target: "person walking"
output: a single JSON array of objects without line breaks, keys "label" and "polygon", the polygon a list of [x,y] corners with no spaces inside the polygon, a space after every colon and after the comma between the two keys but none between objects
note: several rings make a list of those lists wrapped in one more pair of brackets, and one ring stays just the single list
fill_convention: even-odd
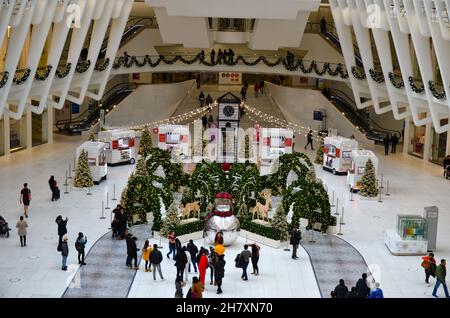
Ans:
[{"label": "person walking", "polygon": [[436,261],[434,257],[434,253],[429,253],[429,255],[427,256],[422,257],[422,261],[423,259],[421,266],[424,268],[425,272],[425,281],[428,286],[430,286],[429,279],[430,275],[431,276],[435,277],[436,269]]},{"label": "person walking", "polygon": [[206,115],[205,114],[202,118],[202,122],[203,130],[206,130],[207,128],[208,123],[208,119]]},{"label": "person walking", "polygon": [[444,172],[444,177],[448,178],[450,177],[449,173],[450,167],[450,155],[447,155],[443,162]]},{"label": "person walking", "polygon": [[201,85],[201,79],[200,74],[197,74],[195,77],[197,88],[198,89],[200,89]]},{"label": "person walking", "polygon": [[23,188],[20,193],[20,204],[23,204],[24,208],[24,214],[26,218],[28,218],[30,202],[31,200],[31,191],[28,187],[28,185],[29,184],[25,183],[23,184]]},{"label": "person walking", "polygon": [[254,92],[255,98],[257,98],[259,93],[259,86],[257,82],[256,82],[254,86]]},{"label": "person walking", "polygon": [[16,227],[18,230],[18,234],[20,239],[21,247],[27,246],[26,243],[27,228],[28,226],[27,222],[25,221],[23,216],[20,216],[20,220],[17,222]]},{"label": "person walking", "polygon": [[375,288],[370,292],[370,294],[368,298],[384,298],[383,291],[378,287],[380,287],[380,283],[376,282],[375,284]]},{"label": "person walking", "polygon": [[59,239],[58,244],[61,244],[63,236],[67,233],[67,224],[68,220],[67,216],[65,220],[63,220],[61,215],[60,215],[56,218],[55,222],[57,223],[58,227],[58,233]]},{"label": "person walking", "polygon": [[212,96],[209,94],[208,94],[205,101],[207,107],[208,106],[214,103]]},{"label": "person walking", "polygon": [[65,271],[67,270],[67,260],[69,253],[68,242],[68,238],[67,234],[65,234],[62,239],[61,247],[62,263],[62,270]]},{"label": "person walking", "polygon": [[396,133],[395,132],[391,139],[391,153],[394,154],[396,153],[396,149],[398,142],[399,144],[399,139]]},{"label": "person walking", "polygon": [[150,245],[148,240],[146,240],[142,249],[142,258],[145,262],[145,272],[151,272],[151,267],[149,270],[149,263],[150,255],[152,251],[152,247]]},{"label": "person walking", "polygon": [[307,143],[304,148],[306,150],[309,144],[310,146],[311,144],[311,150],[314,150],[313,145],[313,132],[314,131],[310,130],[307,136]]},{"label": "person walking", "polygon": [[259,83],[260,94],[263,95],[264,93],[264,84],[265,86],[264,80],[261,80]]},{"label": "person walking", "polygon": [[[187,245],[187,249],[190,254],[191,258],[191,262],[193,266],[195,273],[197,273],[197,270],[196,257],[198,253],[198,249],[196,245],[194,243],[192,239],[191,239]],[[188,271],[191,272],[191,269],[190,264],[189,262]]]},{"label": "person walking", "polygon": [[218,257],[218,255],[215,251],[213,247],[210,247],[210,251],[208,259],[208,265],[210,269],[210,285],[213,285],[214,283],[214,271],[215,265],[217,261]]},{"label": "person walking", "polygon": [[152,252],[150,254],[150,263],[152,264],[153,270],[153,277],[155,281],[156,279],[156,270],[158,270],[159,274],[161,279],[164,280],[161,269],[161,263],[163,259],[162,253],[158,250],[158,247],[156,243],[155,245],[154,243]]},{"label": "person walking", "polygon": [[50,189],[51,189],[52,195],[51,201],[57,201],[59,198],[59,189],[57,185],[57,183],[53,175],[52,175],[48,181]]},{"label": "person walking", "polygon": [[356,288],[357,298],[366,298],[368,297],[370,293],[370,289],[367,284],[367,274],[363,272],[362,276],[363,277],[359,279],[356,284]]},{"label": "person walking", "polygon": [[177,271],[176,277],[177,276],[183,277],[183,273],[186,267],[188,261],[186,255],[182,249],[183,248],[177,248],[177,252],[175,258],[175,264]]},{"label": "person walking", "polygon": [[168,238],[169,242],[169,252],[165,255],[167,255],[167,258],[169,258],[169,255],[173,254],[173,260],[175,260],[176,251],[175,250],[175,244],[176,236],[174,231],[171,231],[169,234]]},{"label": "person walking", "polygon": [[133,236],[130,242],[129,255],[130,259],[129,268],[132,269],[131,265],[134,259],[134,269],[136,270],[140,269],[139,268],[137,264],[137,253],[139,250],[137,247],[137,237]]},{"label": "person walking", "polygon": [[294,225],[294,226],[291,231],[290,236],[290,244],[293,246],[292,259],[297,259],[297,249],[299,245],[301,238],[301,234],[300,230],[297,225]]},{"label": "person walking", "polygon": [[175,282],[175,290],[176,288],[175,294],[175,298],[183,298],[182,282],[182,278],[181,276],[177,276]]},{"label": "person walking", "polygon": [[243,101],[247,101],[246,100],[247,87],[245,84],[242,88],[240,94],[241,92],[241,98]]},{"label": "person walking", "polygon": [[260,246],[255,243],[251,244],[250,245],[252,250],[251,251],[252,254],[251,259],[253,270],[252,274],[256,276],[260,275],[259,274],[259,269],[258,267]]},{"label": "person walking", "polygon": [[241,259],[243,272],[241,277],[244,281],[248,281],[247,270],[247,268],[249,264],[250,258],[252,257],[252,253],[248,250],[248,245],[244,245],[244,250],[241,252],[240,257]]},{"label": "person walking", "polygon": [[343,279],[340,279],[339,282],[339,284],[335,287],[334,291],[336,295],[336,298],[347,298],[348,290],[347,286],[345,286],[345,283]]},{"label": "person walking", "polygon": [[198,98],[200,105],[200,107],[204,107],[205,101],[205,96],[203,92],[204,91],[201,91]]},{"label": "person walking", "polygon": [[444,290],[446,298],[450,298],[448,290],[445,279],[446,277],[446,260],[442,258],[440,265],[437,267],[436,272],[436,281],[432,294],[434,297],[438,298],[437,293],[437,291],[441,284],[443,285]]},{"label": "person walking", "polygon": [[386,135],[384,139],[383,138],[383,142],[385,150],[385,155],[386,157],[389,153],[390,139],[389,135]]},{"label": "person walking", "polygon": [[200,281],[204,289],[205,283],[205,279],[206,271],[208,267],[208,259],[206,254],[208,250],[202,249],[200,251],[200,259],[198,263],[198,268],[200,276]]},{"label": "person walking", "polygon": [[217,290],[217,294],[222,294],[223,292],[221,286],[222,288],[222,280],[224,277],[225,268],[226,262],[224,259],[224,254],[218,256],[216,263],[215,261],[214,270],[214,276],[215,282],[218,288]]},{"label": "person walking", "polygon": [[84,262],[85,258],[85,246],[87,242],[87,237],[81,232],[79,232],[78,237],[75,243],[75,247],[78,253],[78,264],[81,265],[88,265]]}]

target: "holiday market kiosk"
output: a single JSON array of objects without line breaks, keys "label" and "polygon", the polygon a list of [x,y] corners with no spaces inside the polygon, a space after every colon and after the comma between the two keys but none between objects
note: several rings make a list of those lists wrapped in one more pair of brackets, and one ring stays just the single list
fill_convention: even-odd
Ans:
[{"label": "holiday market kiosk", "polygon": [[324,158],[323,163],[323,169],[329,171],[336,175],[346,175],[351,168],[351,152],[358,149],[358,143],[355,139],[350,139],[338,136],[333,136],[331,137],[327,137],[324,139],[323,154]]},{"label": "holiday market kiosk", "polygon": [[262,141],[260,144],[261,149],[260,154],[260,158],[263,163],[271,162],[272,160],[276,159],[284,154],[291,154],[293,151],[293,130],[289,129],[279,128],[260,128],[260,136]]},{"label": "holiday market kiosk", "polygon": [[182,159],[189,155],[189,136],[190,132],[189,130],[189,126],[185,125],[164,125],[159,127],[155,131],[158,135],[158,148],[165,150],[169,150],[173,154],[181,157]]},{"label": "holiday market kiosk", "polygon": [[135,143],[136,133],[132,130],[127,130],[115,129],[113,130],[100,131],[98,135],[98,140],[106,144],[106,153],[107,163],[111,165],[127,162],[134,165],[136,154],[135,147]]},{"label": "holiday market kiosk", "polygon": [[351,168],[348,172],[347,181],[349,185],[350,191],[357,192],[360,190],[361,185],[361,181],[365,171],[366,164],[369,159],[372,161],[375,171],[375,175],[377,175],[378,169],[378,159],[372,151],[368,150],[353,150],[350,155],[351,161]]},{"label": "holiday market kiosk", "polygon": [[76,155],[77,159],[83,149],[87,152],[88,162],[89,167],[91,172],[94,183],[98,184],[101,180],[106,179],[107,173],[106,144],[102,142],[98,142],[86,141],[76,149]]}]

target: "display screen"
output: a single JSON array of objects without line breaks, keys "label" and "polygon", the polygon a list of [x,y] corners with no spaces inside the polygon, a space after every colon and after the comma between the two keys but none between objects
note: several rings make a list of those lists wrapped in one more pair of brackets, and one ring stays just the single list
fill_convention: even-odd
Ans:
[{"label": "display screen", "polygon": [[166,134],[166,143],[171,144],[176,144],[180,142],[180,133],[179,133],[170,132]]},{"label": "display screen", "polygon": [[351,158],[351,151],[343,151],[342,156],[342,158],[346,158],[347,160],[347,158]]},{"label": "display screen", "polygon": [[314,111],[313,115],[313,119],[317,121],[321,121],[323,120],[323,116],[322,112],[318,111]]}]

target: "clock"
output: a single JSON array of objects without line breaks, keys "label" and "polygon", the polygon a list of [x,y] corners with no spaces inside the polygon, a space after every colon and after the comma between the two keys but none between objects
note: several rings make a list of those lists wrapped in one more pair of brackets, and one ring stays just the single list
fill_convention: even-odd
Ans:
[{"label": "clock", "polygon": [[232,117],[234,115],[235,111],[233,107],[228,105],[223,108],[223,114],[227,117]]}]

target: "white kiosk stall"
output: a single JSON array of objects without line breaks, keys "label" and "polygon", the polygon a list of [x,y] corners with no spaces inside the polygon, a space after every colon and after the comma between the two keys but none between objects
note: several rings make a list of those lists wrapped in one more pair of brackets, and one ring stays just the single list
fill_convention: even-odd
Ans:
[{"label": "white kiosk stall", "polygon": [[323,154],[324,158],[323,163],[323,169],[329,171],[336,175],[346,175],[351,168],[351,152],[358,149],[358,143],[355,139],[350,139],[338,136],[333,136],[331,137],[327,137],[324,139]]},{"label": "white kiosk stall", "polygon": [[113,129],[115,130],[100,131],[98,135],[98,140],[106,144],[106,153],[107,163],[111,165],[129,162],[127,163],[134,164],[136,160],[135,140],[136,134],[134,130],[129,130]]},{"label": "white kiosk stall", "polygon": [[91,172],[93,180],[95,184],[99,184],[99,182],[107,177],[107,171],[106,148],[106,144],[102,142],[98,142],[86,141],[76,149],[76,155],[77,159],[83,149],[87,152],[88,162]]},{"label": "white kiosk stall", "polygon": [[260,128],[260,158],[262,162],[269,162],[275,159],[284,154],[291,154],[293,151],[293,132],[291,129],[277,128]]},{"label": "white kiosk stall", "polygon": [[350,155],[351,161],[351,168],[348,172],[347,181],[349,185],[350,191],[357,192],[360,190],[362,178],[365,172],[365,168],[366,164],[369,159],[371,160],[374,166],[376,176],[378,173],[378,159],[372,151],[368,150],[353,150]]},{"label": "white kiosk stall", "polygon": [[183,159],[189,156],[190,135],[189,126],[185,125],[163,125],[158,128],[158,147],[161,149],[168,150],[175,155]]}]

